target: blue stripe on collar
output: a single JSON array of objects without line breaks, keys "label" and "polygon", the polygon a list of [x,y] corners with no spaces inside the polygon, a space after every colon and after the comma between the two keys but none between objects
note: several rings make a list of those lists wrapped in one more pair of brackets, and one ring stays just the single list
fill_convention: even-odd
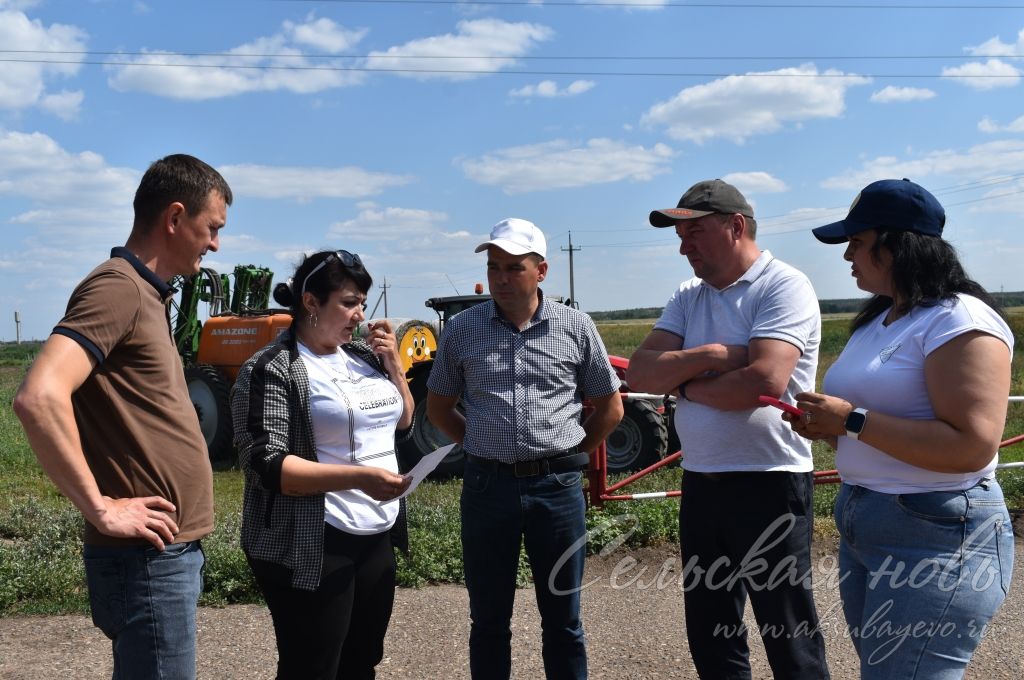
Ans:
[{"label": "blue stripe on collar", "polygon": [[124,247],[114,247],[111,251],[110,258],[119,257],[130,263],[137,273],[153,287],[164,302],[178,291],[161,279],[150,269],[143,264],[131,251]]}]

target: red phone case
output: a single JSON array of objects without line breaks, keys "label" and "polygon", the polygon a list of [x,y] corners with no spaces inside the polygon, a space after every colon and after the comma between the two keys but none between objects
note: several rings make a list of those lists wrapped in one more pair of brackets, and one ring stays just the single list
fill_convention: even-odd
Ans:
[{"label": "red phone case", "polygon": [[776,398],[764,395],[758,398],[761,402],[775,407],[794,415],[801,416],[805,413],[803,410],[793,405],[783,402]]}]

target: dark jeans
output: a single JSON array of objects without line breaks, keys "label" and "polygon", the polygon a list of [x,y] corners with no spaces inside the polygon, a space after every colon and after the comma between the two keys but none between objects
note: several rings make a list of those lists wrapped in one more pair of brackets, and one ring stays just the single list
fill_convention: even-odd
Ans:
[{"label": "dark jeans", "polygon": [[824,680],[829,677],[812,591],[810,550],[813,525],[812,498],[814,473],[764,472],[732,472],[709,475],[686,471],[683,476],[680,510],[680,545],[684,566],[684,601],[687,636],[692,657],[700,678],[719,680],[751,680],[747,639],[742,617],[748,594],[775,679]]},{"label": "dark jeans", "polygon": [[465,469],[461,502],[462,540],[471,618],[470,663],[472,677],[478,680],[500,680],[511,676],[511,624],[521,543],[523,539],[534,578],[536,597],[542,625],[542,655],[547,679],[578,679],[587,677],[586,651],[579,604],[586,544],[585,507],[581,484],[582,474],[577,471],[517,478],[503,471],[489,470],[468,460]]},{"label": "dark jeans", "polygon": [[389,532],[369,535],[348,534],[325,524],[324,555],[320,584],[315,592],[290,587],[291,570],[274,563],[249,558],[249,563],[272,616],[278,648],[278,680],[304,680],[367,679],[375,677],[375,667],[383,657],[383,643],[393,608],[396,565]]},{"label": "dark jeans", "polygon": [[151,546],[109,547],[86,544],[83,553],[93,622],[112,641],[113,661],[113,680],[155,679],[166,680],[189,680],[196,677],[196,608],[202,588],[202,572],[204,557],[199,541],[166,545],[162,552]]}]

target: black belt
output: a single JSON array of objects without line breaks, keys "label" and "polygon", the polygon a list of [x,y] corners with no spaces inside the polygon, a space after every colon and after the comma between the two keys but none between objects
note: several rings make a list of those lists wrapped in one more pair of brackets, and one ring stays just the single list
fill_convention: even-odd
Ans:
[{"label": "black belt", "polygon": [[467,454],[469,460],[475,464],[497,473],[502,473],[512,475],[516,477],[528,477],[568,471],[577,471],[586,467],[589,462],[589,454],[585,452],[570,451],[556,454],[552,456],[536,460],[507,463],[491,458],[486,458],[471,454]]},{"label": "black belt", "polygon": [[746,471],[703,472],[686,470],[685,469],[684,474],[698,475],[711,481],[718,482],[733,480],[750,473]]}]

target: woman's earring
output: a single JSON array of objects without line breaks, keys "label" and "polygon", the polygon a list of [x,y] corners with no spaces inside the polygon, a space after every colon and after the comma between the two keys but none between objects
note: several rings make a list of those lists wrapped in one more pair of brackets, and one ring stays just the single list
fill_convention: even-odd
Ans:
[{"label": "woman's earring", "polygon": [[318,316],[317,314],[313,314],[311,318],[311,323],[312,327],[316,328],[318,323]]}]

